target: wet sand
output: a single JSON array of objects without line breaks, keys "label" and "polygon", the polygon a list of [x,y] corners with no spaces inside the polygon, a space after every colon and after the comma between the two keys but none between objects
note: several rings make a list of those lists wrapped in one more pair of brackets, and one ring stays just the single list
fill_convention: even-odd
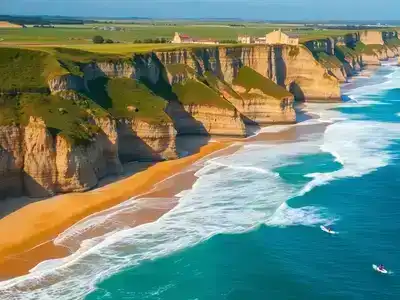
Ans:
[{"label": "wet sand", "polygon": [[[65,257],[76,251],[83,240],[101,235],[128,227],[133,227],[156,220],[175,206],[179,199],[176,195],[185,190],[189,190],[197,179],[195,172],[200,168],[203,161],[220,156],[232,154],[238,150],[246,143],[277,143],[295,141],[300,139],[304,135],[324,132],[327,124],[293,126],[283,131],[262,133],[247,139],[220,139],[201,148],[199,153],[178,160],[162,162],[130,177],[89,192],[63,195],[31,204],[11,214],[0,220],[0,281],[25,274],[39,263],[48,259]],[[111,220],[104,218],[104,222],[95,227],[86,230],[69,238],[63,240],[62,245],[55,245],[54,240],[58,235],[75,224],[93,218],[105,216],[113,209],[117,211]],[[122,209],[117,209],[120,203],[127,206]],[[131,203],[126,201],[134,197]]]}]

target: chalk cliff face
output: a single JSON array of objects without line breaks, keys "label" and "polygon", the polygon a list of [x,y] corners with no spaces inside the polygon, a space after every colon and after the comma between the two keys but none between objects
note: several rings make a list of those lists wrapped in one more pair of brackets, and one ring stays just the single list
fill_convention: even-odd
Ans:
[{"label": "chalk cliff face", "polygon": [[83,69],[84,76],[85,80],[93,80],[99,77],[122,78],[135,78],[134,69],[132,65],[126,62],[120,62],[94,62],[86,65]]},{"label": "chalk cliff face", "polygon": [[22,193],[22,175],[21,170],[23,166],[24,160],[22,145],[21,146],[22,134],[21,130],[18,126],[12,125],[7,126],[0,126],[0,199],[9,196],[20,196]]},{"label": "chalk cliff face", "polygon": [[57,76],[49,80],[48,84],[49,84],[50,91],[54,94],[60,92],[68,90],[81,91],[84,89],[84,83],[81,77],[72,75],[70,74],[66,74],[68,75]]},{"label": "chalk cliff face", "polygon": [[[189,113],[195,120],[202,124],[202,126],[208,134],[213,135],[240,136],[245,136],[246,132],[244,123],[243,123],[239,114],[236,110],[232,110],[212,107],[203,105],[185,105],[184,107],[185,111]],[[196,133],[202,134],[201,131]],[[193,130],[197,130],[194,127]]]},{"label": "chalk cliff face", "polygon": [[232,96],[225,92],[225,97],[246,117],[245,122],[250,124],[254,123],[262,125],[267,124],[282,124],[295,123],[296,115],[293,106],[294,98],[293,96],[282,99],[277,99],[268,95],[257,89],[252,89],[247,92],[242,86],[233,85],[233,89],[239,94],[244,95],[245,91],[247,95],[241,99]]},{"label": "chalk cliff face", "polygon": [[118,155],[123,162],[136,161],[158,161],[166,159],[172,159],[177,158],[175,141],[176,139],[176,131],[171,123],[151,124],[139,120],[121,119],[118,122],[117,130],[119,142],[119,146]]},{"label": "chalk cliff face", "polygon": [[340,94],[339,83],[337,79],[329,75],[327,70],[322,66],[316,62],[311,52],[304,47],[274,46],[261,45],[253,47],[236,47],[232,48],[226,47],[194,49],[195,50],[181,50],[157,53],[157,55],[162,65],[175,64],[183,64],[188,66],[195,70],[198,75],[203,75],[206,71],[211,72],[225,81],[230,85],[238,73],[240,68],[244,66],[250,67],[262,75],[271,79],[294,94],[296,99],[301,100],[335,100],[340,98]]},{"label": "chalk cliff face", "polygon": [[367,45],[384,45],[384,42],[382,32],[376,31],[363,31],[359,33],[359,38],[361,42]]},{"label": "chalk cliff face", "polygon": [[[63,135],[51,135],[46,124],[41,118],[31,117],[28,124],[0,126],[0,198],[25,194],[35,197],[44,197],[58,193],[87,190],[97,185],[99,179],[111,174],[119,174],[122,170],[122,163],[139,160],[154,161],[177,158],[175,141],[178,134],[186,134],[244,136],[246,131],[245,123],[269,124],[292,123],[297,119],[292,105],[294,100],[309,101],[335,101],[341,98],[339,84],[362,67],[362,59],[357,56],[346,56],[342,67],[328,69],[316,61],[312,53],[305,47],[273,46],[261,45],[237,47],[214,47],[176,50],[145,54],[133,54],[131,60],[123,61],[89,63],[82,67],[82,77],[69,74],[51,78],[48,85],[51,92],[67,99],[76,97],[76,92],[88,90],[87,83],[99,77],[118,78],[131,78],[147,84],[158,94],[160,86],[167,89],[190,80],[198,80],[233,105],[231,109],[199,103],[188,105],[171,96],[166,97],[168,103],[166,111],[172,121],[154,122],[132,117],[114,117],[110,114],[102,117],[89,114],[89,121],[99,130],[87,143],[73,145]],[[271,80],[294,95],[278,98],[274,97],[256,88],[246,89],[234,83],[240,71],[244,67],[250,68],[262,76]],[[380,55],[364,56],[363,60],[368,63],[375,63],[382,59],[396,55],[396,47]],[[377,37],[365,36],[364,40],[375,42]]]}]

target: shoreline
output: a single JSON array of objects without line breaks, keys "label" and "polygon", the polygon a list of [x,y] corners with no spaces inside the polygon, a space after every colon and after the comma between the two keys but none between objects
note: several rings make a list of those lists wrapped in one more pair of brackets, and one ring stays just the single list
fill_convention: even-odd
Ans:
[{"label": "shoreline", "polygon": [[[155,164],[144,170],[127,177],[86,192],[65,194],[32,203],[0,219],[0,281],[24,275],[41,262],[47,260],[67,257],[77,250],[81,241],[106,233],[103,224],[87,231],[79,237],[74,236],[75,247],[55,245],[54,240],[67,229],[92,216],[104,214],[109,210],[132,199],[145,203],[146,199],[159,199],[148,206],[143,203],[143,208],[121,215],[121,221],[127,226],[132,227],[155,221],[176,206],[179,200],[176,195],[185,190],[190,189],[197,179],[194,171],[190,167],[197,163],[222,155],[219,150],[228,151],[228,147],[234,152],[247,143],[258,142],[278,143],[296,141],[304,134],[325,131],[327,125],[322,123],[299,126],[295,125],[317,117],[303,111],[300,115],[306,119],[300,120],[295,124],[288,124],[288,128],[274,132],[261,132],[243,139],[223,138],[211,141],[200,149],[198,153],[175,160],[160,162]],[[235,142],[239,142],[236,147],[231,147]]]},{"label": "shoreline", "polygon": [[[134,198],[141,198],[153,194],[158,185],[182,173],[185,174],[184,170],[200,160],[228,147],[233,143],[229,141],[219,141],[210,143],[200,148],[199,153],[175,160],[160,162],[143,171],[126,178],[87,192],[60,195],[44,200],[32,203],[0,219],[0,280],[5,280],[26,274],[39,263],[45,260],[65,257],[73,253],[69,248],[55,245],[53,241],[58,235],[75,224],[90,216],[111,208]],[[147,210],[140,216],[136,216],[134,226],[155,221],[174,206],[164,209]],[[187,188],[191,187],[193,181]]]},{"label": "shoreline", "polygon": [[[292,125],[287,128],[277,132],[263,132],[245,139],[230,139],[224,138],[212,141],[202,147],[198,153],[176,160],[167,161],[158,163],[143,171],[135,174],[127,178],[88,192],[62,195],[28,205],[0,220],[0,281],[9,279],[28,274],[30,270],[45,260],[62,258],[67,257],[79,249],[80,243],[87,239],[100,236],[121,228],[113,228],[114,223],[123,226],[132,228],[146,223],[154,222],[177,205],[179,201],[178,194],[191,188],[197,179],[195,175],[196,171],[201,168],[203,162],[216,157],[233,154],[246,144],[251,143],[281,143],[298,141],[305,134],[325,131],[327,125],[322,123],[298,126]],[[61,246],[54,243],[55,239],[66,230],[88,219],[105,215],[115,208],[118,212],[119,205],[123,205],[132,200],[141,207],[137,209],[127,203],[127,210],[123,209],[112,218],[113,222],[103,222],[76,235],[75,234]],[[41,232],[36,232],[37,228],[41,228]],[[17,222],[24,218],[24,223]],[[82,206],[82,202],[89,203]],[[14,230],[5,230],[12,227]]]}]

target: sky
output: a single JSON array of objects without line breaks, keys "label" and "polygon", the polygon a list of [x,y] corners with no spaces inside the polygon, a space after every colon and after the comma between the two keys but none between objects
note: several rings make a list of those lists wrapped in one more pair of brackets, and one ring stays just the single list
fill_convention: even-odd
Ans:
[{"label": "sky", "polygon": [[137,17],[160,18],[235,18],[261,20],[396,20],[400,19],[400,0],[199,0],[88,0],[0,0],[0,14],[37,15],[54,15],[88,17]]}]

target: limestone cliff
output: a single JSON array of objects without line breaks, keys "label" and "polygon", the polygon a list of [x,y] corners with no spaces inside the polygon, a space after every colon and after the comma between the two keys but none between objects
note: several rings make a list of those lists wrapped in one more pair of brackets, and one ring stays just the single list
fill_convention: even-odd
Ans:
[{"label": "limestone cliff", "polygon": [[0,126],[0,199],[9,196],[19,196],[23,194],[22,183],[22,175],[21,170],[23,166],[24,160],[22,145],[21,146],[22,134],[21,129],[15,125],[10,125],[6,126]]},{"label": "limestone cliff", "polygon": [[[185,111],[189,113],[195,120],[199,122],[208,134],[213,135],[240,136],[244,137],[246,134],[245,126],[241,118],[239,113],[235,110],[226,109],[222,108],[218,108],[205,105],[185,105],[184,107]],[[200,134],[203,132],[193,132]],[[192,130],[197,130],[197,128],[193,128]],[[185,123],[180,126],[185,126]]]},{"label": "limestone cliff", "polygon": [[202,49],[167,51],[156,54],[160,61],[161,65],[177,64],[186,65],[193,69],[197,75],[202,76],[207,72],[211,72],[216,76],[222,79],[230,85],[235,78],[241,67],[246,66],[251,68],[262,75],[272,80],[293,93],[298,100],[310,100],[314,99],[323,100],[336,100],[340,98],[339,81],[334,77],[329,75],[327,70],[316,61],[310,51],[304,47],[276,46],[259,45],[250,47],[236,47],[200,48]]},{"label": "limestone cliff", "polygon": [[[144,54],[132,54],[132,58],[86,62],[75,62],[80,69],[68,74],[48,77],[47,88],[37,102],[26,99],[26,104],[31,110],[38,103],[45,103],[26,121],[0,125],[0,198],[24,194],[35,197],[44,197],[58,193],[88,190],[97,185],[99,180],[107,175],[120,173],[122,169],[121,162],[144,160],[156,161],[176,158],[176,135],[186,134],[245,136],[246,132],[245,123],[267,124],[292,123],[296,120],[293,104],[294,100],[308,100],[330,101],[340,99],[339,81],[343,81],[345,67],[327,67],[318,62],[306,47],[256,45],[239,47],[210,47],[162,51]],[[254,73],[249,80],[238,80],[246,68]],[[359,61],[348,62],[350,69],[359,69]],[[79,129],[86,130],[91,134],[79,135]],[[77,134],[79,142],[73,142]]]},{"label": "limestone cliff", "polygon": [[384,42],[382,32],[378,31],[363,31],[359,33],[359,39],[363,44],[368,45],[384,45]]},{"label": "limestone cliff", "polygon": [[119,119],[117,129],[119,143],[118,155],[122,162],[137,161],[158,161],[166,159],[172,159],[177,158],[176,147],[175,143],[176,137],[176,131],[172,123],[162,123],[154,124],[145,122],[140,120],[124,119]]},{"label": "limestone cliff", "polygon": [[84,76],[85,80],[93,80],[100,77],[121,78],[135,78],[134,68],[132,64],[124,61],[118,61],[114,62],[110,61],[108,62],[94,62],[86,65],[83,69]]}]

